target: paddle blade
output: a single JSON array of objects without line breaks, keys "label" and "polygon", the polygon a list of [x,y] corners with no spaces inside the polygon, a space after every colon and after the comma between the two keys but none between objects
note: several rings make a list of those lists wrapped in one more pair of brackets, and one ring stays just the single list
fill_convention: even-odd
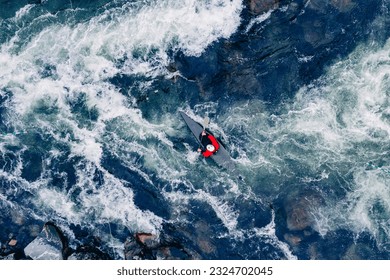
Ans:
[{"label": "paddle blade", "polygon": [[210,120],[209,117],[206,116],[204,119],[203,124],[203,130],[205,130],[209,124]]}]

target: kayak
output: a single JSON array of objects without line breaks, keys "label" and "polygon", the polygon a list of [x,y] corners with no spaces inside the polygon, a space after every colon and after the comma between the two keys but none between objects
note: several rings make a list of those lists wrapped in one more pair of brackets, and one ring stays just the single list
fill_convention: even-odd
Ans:
[{"label": "kayak", "polygon": [[[221,142],[217,139],[218,144],[219,143],[220,147],[217,152],[216,152],[211,156],[210,156],[219,166],[227,169],[231,171],[235,170],[235,164],[231,157],[230,156],[229,152],[225,149]],[[203,130],[203,126],[189,117],[188,115],[181,111],[180,112],[180,113],[189,128],[197,140],[200,145],[202,145],[201,140],[200,142],[199,136]],[[208,130],[207,132],[211,134]]]}]

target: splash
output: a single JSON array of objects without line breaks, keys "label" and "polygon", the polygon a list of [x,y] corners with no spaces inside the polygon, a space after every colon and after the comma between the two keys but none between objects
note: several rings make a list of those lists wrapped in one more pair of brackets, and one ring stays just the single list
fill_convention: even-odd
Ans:
[{"label": "splash", "polygon": [[315,203],[309,211],[315,216],[316,224],[312,226],[324,236],[329,232],[342,228],[353,231],[357,236],[363,232],[368,232],[373,236],[380,246],[387,247],[388,241],[387,234],[390,228],[388,221],[390,213],[389,206],[388,173],[384,171],[389,169],[389,134],[390,130],[388,100],[390,69],[390,42],[383,46],[365,45],[360,46],[345,59],[335,62],[320,79],[300,89],[292,100],[279,108],[277,113],[269,113],[261,102],[245,102],[231,109],[223,118],[231,136],[230,142],[238,144],[233,146],[239,156],[238,161],[247,171],[249,184],[253,186],[256,193],[292,193],[288,186],[297,185],[299,189],[309,188],[316,191],[326,201]]},{"label": "splash", "polygon": [[[200,56],[212,42],[231,36],[240,23],[241,1],[193,1],[150,0],[146,1],[113,1],[97,8],[97,14],[87,13],[86,9],[70,6],[61,11],[53,12],[45,9],[45,5],[28,5],[20,9],[14,17],[0,22],[6,32],[0,47],[0,72],[1,122],[10,133],[1,136],[0,153],[5,159],[8,153],[14,155],[13,170],[1,170],[0,177],[17,188],[35,194],[28,199],[35,205],[42,220],[56,220],[89,227],[91,219],[102,224],[114,221],[133,231],[159,233],[163,219],[151,211],[138,209],[131,186],[108,172],[102,161],[108,154],[121,159],[121,167],[138,175],[145,185],[155,185],[154,172],[163,180],[171,181],[186,174],[178,167],[182,162],[173,163],[168,160],[176,153],[170,138],[173,134],[172,123],[152,124],[144,119],[140,110],[134,106],[131,89],[125,92],[111,84],[110,79],[119,76],[143,77],[148,79],[169,74],[170,54],[180,51],[189,56]],[[1,199],[11,199],[10,195],[1,193]],[[143,83],[143,90],[148,91],[148,83]]]}]

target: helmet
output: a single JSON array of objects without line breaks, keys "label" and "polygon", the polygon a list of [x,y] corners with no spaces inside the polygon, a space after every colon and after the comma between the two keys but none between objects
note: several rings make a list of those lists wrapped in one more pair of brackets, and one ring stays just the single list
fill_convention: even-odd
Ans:
[{"label": "helmet", "polygon": [[215,147],[211,144],[208,144],[206,147],[207,150],[211,152],[214,152],[215,151]]}]

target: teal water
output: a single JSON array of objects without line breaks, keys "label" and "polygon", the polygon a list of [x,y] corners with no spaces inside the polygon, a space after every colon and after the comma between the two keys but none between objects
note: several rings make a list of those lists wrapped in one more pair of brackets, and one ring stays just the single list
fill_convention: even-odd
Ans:
[{"label": "teal water", "polygon": [[[390,201],[388,148],[389,122],[388,97],[389,85],[388,1],[279,1],[276,5],[263,10],[252,10],[246,1],[195,0],[95,1],[0,1],[0,180],[0,237],[2,258],[20,251],[38,235],[44,223],[51,221],[63,231],[72,250],[86,246],[97,249],[108,259],[125,259],[125,241],[138,232],[154,234],[162,247],[176,248],[176,258],[226,259],[388,259]],[[231,154],[242,179],[196,153],[197,143],[179,115],[181,109],[200,123],[207,114],[211,121],[209,129],[222,140]],[[17,246],[7,246],[10,237],[18,240]],[[162,257],[153,251],[146,258]]]}]

